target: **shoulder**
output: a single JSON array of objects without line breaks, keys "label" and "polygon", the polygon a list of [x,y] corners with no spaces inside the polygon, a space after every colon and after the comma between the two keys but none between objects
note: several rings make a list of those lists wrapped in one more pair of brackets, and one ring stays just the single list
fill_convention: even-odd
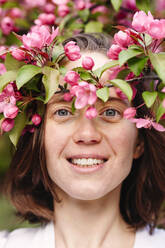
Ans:
[{"label": "shoulder", "polygon": [[148,228],[144,228],[144,229],[138,231],[136,235],[136,239],[135,246],[134,248],[139,248],[143,247],[152,248],[163,248],[165,243],[165,230],[161,229],[155,229],[154,233],[151,235],[150,236]]},{"label": "shoulder", "polygon": [[25,248],[29,248],[29,243],[31,248],[42,247],[46,247],[45,244],[46,243],[48,242],[48,238],[47,238],[52,231],[51,229],[53,224],[51,223],[48,224],[48,225],[36,228],[23,228],[17,229],[11,232],[11,233],[5,231],[1,232],[0,233],[0,248],[20,248],[24,247]]}]

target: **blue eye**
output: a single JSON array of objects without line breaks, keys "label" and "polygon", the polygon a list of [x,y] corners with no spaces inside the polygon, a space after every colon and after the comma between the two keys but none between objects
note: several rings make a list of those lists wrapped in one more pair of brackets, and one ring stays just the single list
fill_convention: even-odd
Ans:
[{"label": "blue eye", "polygon": [[104,114],[102,115],[112,117],[119,115],[120,115],[119,111],[118,111],[114,109],[108,109],[102,113]]},{"label": "blue eye", "polygon": [[70,112],[66,109],[60,109],[56,111],[55,114],[55,115],[62,116],[66,116],[70,115]]}]

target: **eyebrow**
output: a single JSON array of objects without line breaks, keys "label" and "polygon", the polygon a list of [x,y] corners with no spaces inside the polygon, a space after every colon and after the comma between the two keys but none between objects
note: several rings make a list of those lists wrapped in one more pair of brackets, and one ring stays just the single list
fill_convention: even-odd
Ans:
[{"label": "eyebrow", "polygon": [[[57,103],[66,103],[68,104],[72,102],[68,102],[63,99],[64,94],[60,93],[58,93],[54,98],[49,104],[48,102],[48,106],[51,106]],[[125,104],[123,105],[128,106],[129,102],[128,100],[123,100],[120,98],[116,97],[112,97],[110,96],[106,103],[105,101],[104,103],[101,99],[98,98],[99,102],[102,103],[106,104],[108,102],[113,102],[119,102],[121,104]]]}]

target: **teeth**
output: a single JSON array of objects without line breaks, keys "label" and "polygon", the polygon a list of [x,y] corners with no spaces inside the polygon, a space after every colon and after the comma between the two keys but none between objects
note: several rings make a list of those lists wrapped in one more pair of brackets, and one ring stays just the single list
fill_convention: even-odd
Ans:
[{"label": "teeth", "polygon": [[85,158],[81,159],[71,159],[71,161],[72,163],[83,167],[84,166],[91,166],[99,164],[104,163],[104,160],[89,158],[87,159]]}]

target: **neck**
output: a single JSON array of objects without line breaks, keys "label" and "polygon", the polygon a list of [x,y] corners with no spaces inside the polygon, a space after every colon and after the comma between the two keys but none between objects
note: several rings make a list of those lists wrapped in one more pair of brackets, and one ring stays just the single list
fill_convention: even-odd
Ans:
[{"label": "neck", "polygon": [[119,207],[120,190],[117,189],[109,194],[99,199],[89,201],[73,199],[73,198],[65,194],[63,191],[59,190],[58,194],[62,200],[61,203],[55,203],[55,220],[56,242],[56,248],[67,248],[94,248],[114,247],[116,248],[120,247],[124,248],[123,244],[126,244],[127,248],[132,248],[134,241],[134,231],[128,227],[128,226],[123,220],[120,214]]}]

